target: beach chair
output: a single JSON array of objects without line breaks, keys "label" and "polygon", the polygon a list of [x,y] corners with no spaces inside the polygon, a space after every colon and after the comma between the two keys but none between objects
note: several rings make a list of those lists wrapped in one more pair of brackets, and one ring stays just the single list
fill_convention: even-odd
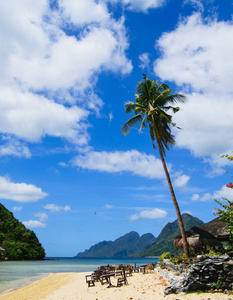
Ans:
[{"label": "beach chair", "polygon": [[118,287],[124,285],[122,284],[128,285],[128,282],[126,277],[125,268],[123,267],[122,271],[123,269],[123,277],[119,277],[117,280],[117,285]]},{"label": "beach chair", "polygon": [[105,275],[107,275],[108,274],[104,275],[101,275],[100,278],[101,285],[105,284],[105,283],[109,284],[109,277]]},{"label": "beach chair", "polygon": [[88,285],[88,287],[93,286],[95,286],[94,280],[92,276],[93,275],[88,275],[84,276],[86,277],[86,282]]},{"label": "beach chair", "polygon": [[131,265],[129,266],[127,266],[127,268],[125,272],[126,276],[132,276],[132,274],[133,270]]}]

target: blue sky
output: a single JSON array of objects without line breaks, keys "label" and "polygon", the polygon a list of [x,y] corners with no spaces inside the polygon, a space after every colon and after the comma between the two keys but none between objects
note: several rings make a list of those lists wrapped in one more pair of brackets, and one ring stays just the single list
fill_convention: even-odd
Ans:
[{"label": "blue sky", "polygon": [[218,155],[233,151],[232,115],[233,101],[233,24],[232,19],[233,5],[232,1],[166,0],[60,0],[20,1],[12,0],[0,4],[0,58],[1,62],[0,85],[0,196],[1,202],[28,228],[34,230],[49,256],[72,256],[103,240],[113,240],[133,230],[141,235],[149,232],[157,236],[166,224],[175,220],[176,216],[158,153],[152,146],[147,129],[141,132],[136,127],[126,138],[121,131],[121,127],[130,116],[125,114],[124,105],[125,101],[133,101],[137,82],[141,80],[143,73],[147,73],[150,79],[167,83],[175,93],[180,92],[187,96],[187,103],[180,105],[181,111],[174,116],[174,120],[183,130],[173,130],[177,144],[167,152],[166,158],[181,212],[188,212],[206,222],[212,220],[215,203],[213,198],[232,197],[232,191],[224,186],[230,181],[229,175],[225,174],[225,169],[231,170],[232,166]]}]

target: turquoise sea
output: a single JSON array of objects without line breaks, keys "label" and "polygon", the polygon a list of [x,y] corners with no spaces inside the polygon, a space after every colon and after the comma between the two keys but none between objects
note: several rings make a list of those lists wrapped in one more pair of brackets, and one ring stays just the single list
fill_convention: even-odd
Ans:
[{"label": "turquoise sea", "polygon": [[90,272],[96,269],[101,265],[130,264],[144,265],[150,263],[154,263],[158,262],[158,258],[134,258],[112,259],[107,258],[97,259],[62,258],[48,258],[48,260],[36,261],[4,261],[0,262],[0,294],[6,293],[6,292],[20,288],[49,275],[51,273],[74,272]]}]

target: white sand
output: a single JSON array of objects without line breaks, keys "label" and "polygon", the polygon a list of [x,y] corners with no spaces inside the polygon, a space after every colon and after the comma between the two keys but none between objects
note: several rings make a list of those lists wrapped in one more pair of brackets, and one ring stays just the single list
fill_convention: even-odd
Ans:
[{"label": "white sand", "polygon": [[[165,297],[163,292],[166,285],[167,287],[168,285],[167,281],[156,271],[150,274],[134,273],[132,277],[127,277],[129,285],[124,285],[121,287],[115,287],[107,288],[107,284],[101,285],[101,282],[96,282],[94,287],[88,287],[85,280],[85,275],[89,273],[55,273],[28,286],[12,292],[10,292],[0,297],[0,300],[37,300],[41,299],[50,300],[59,300],[63,299],[70,300],[127,300],[144,300],[142,299],[151,300],[149,299],[158,300],[162,299],[167,300],[180,300],[184,299],[188,300],[212,300],[216,299],[221,300],[233,300],[233,296],[220,293],[211,294],[207,293],[182,295],[169,295]],[[112,283],[116,284],[116,278],[111,278]]]}]

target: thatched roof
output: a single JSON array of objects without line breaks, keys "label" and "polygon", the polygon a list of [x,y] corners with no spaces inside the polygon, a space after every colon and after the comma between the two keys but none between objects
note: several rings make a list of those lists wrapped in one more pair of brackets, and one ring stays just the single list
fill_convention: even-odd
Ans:
[{"label": "thatched roof", "polygon": [[[214,246],[219,245],[219,242],[218,241],[213,235],[206,231],[194,226],[189,230],[185,232],[186,234],[187,240],[189,247],[196,248],[200,248],[200,247],[208,245],[209,246]],[[183,248],[183,241],[181,235],[179,235],[174,238],[174,246],[179,249]]]},{"label": "thatched roof", "polygon": [[219,219],[221,218],[219,217],[199,227],[201,229],[206,231],[210,233],[214,236],[219,240],[224,241],[228,241],[229,239],[229,233],[224,230],[224,226],[225,228],[227,225],[227,223]]}]

